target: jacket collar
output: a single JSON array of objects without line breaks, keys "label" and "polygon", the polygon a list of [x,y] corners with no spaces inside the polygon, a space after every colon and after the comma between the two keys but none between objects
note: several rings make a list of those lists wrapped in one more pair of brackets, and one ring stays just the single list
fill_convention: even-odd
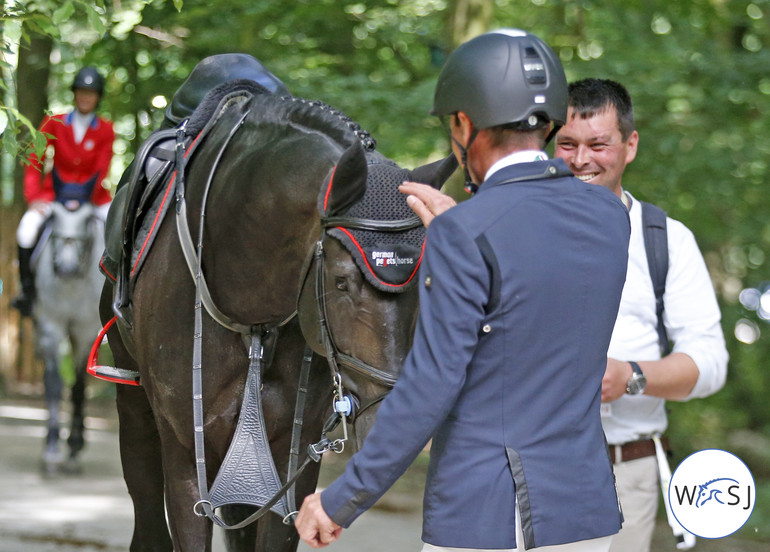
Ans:
[{"label": "jacket collar", "polygon": [[549,160],[519,163],[507,166],[495,172],[479,187],[479,193],[487,189],[501,185],[524,181],[570,177],[574,176],[562,159]]},{"label": "jacket collar", "polygon": [[[71,126],[73,123],[76,111],[74,110],[66,114],[65,121],[65,125]],[[98,116],[94,113],[92,113],[92,118],[89,124],[89,128],[93,129],[97,128],[99,123],[98,120]]]}]

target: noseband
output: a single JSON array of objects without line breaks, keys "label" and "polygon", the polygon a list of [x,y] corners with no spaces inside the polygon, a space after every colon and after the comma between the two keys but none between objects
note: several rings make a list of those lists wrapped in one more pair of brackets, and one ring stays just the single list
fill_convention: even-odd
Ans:
[{"label": "noseband", "polygon": [[414,216],[406,219],[382,221],[352,217],[336,216],[336,217],[321,217],[321,235],[315,246],[314,254],[315,268],[315,297],[321,338],[334,381],[341,381],[341,367],[362,376],[387,389],[384,393],[357,408],[355,414],[359,415],[372,406],[382,401],[395,384],[397,377],[340,351],[337,345],[328,321],[325,288],[324,242],[328,234],[327,230],[331,228],[356,229],[384,232],[401,232],[422,226],[421,218]]}]

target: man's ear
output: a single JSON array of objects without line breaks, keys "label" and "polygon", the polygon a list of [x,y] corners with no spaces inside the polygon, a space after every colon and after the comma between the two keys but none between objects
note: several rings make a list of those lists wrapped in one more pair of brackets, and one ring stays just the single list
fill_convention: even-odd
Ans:
[{"label": "man's ear", "polygon": [[639,137],[638,133],[635,129],[631,134],[626,142],[627,144],[627,151],[625,163],[628,164],[632,162],[635,159],[637,152]]},{"label": "man's ear", "polygon": [[467,145],[470,140],[475,128],[471,120],[465,112],[459,110],[453,117],[454,122],[456,123],[455,128],[458,128],[459,135],[461,139],[459,140],[463,146]]}]

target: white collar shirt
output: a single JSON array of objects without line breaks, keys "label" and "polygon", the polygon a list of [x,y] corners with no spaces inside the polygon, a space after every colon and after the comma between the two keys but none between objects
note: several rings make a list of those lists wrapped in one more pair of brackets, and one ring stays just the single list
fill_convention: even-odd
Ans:
[{"label": "white collar shirt", "polygon": [[[675,352],[685,353],[693,359],[700,372],[698,380],[687,399],[708,396],[719,390],[725,383],[728,355],[720,322],[721,314],[706,265],[691,231],[678,221],[668,218],[669,267],[664,298],[664,322]],[[658,340],[655,300],[644,244],[640,203],[626,192],[631,200],[630,216],[631,230],[627,276],[608,352],[609,357],[626,361],[659,360],[661,356]],[[666,429],[665,400],[645,395],[625,395],[616,401],[602,404],[602,420],[608,442],[614,445],[649,437]]]}]

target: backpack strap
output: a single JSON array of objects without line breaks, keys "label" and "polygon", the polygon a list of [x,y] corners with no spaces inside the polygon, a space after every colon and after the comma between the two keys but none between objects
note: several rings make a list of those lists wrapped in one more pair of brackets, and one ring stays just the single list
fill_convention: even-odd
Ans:
[{"label": "backpack strap", "polygon": [[640,201],[642,212],[643,235],[650,274],[655,295],[656,304],[657,330],[661,351],[664,357],[671,352],[670,345],[663,319],[664,304],[663,297],[665,290],[668,267],[668,253],[666,212],[654,205]]}]

